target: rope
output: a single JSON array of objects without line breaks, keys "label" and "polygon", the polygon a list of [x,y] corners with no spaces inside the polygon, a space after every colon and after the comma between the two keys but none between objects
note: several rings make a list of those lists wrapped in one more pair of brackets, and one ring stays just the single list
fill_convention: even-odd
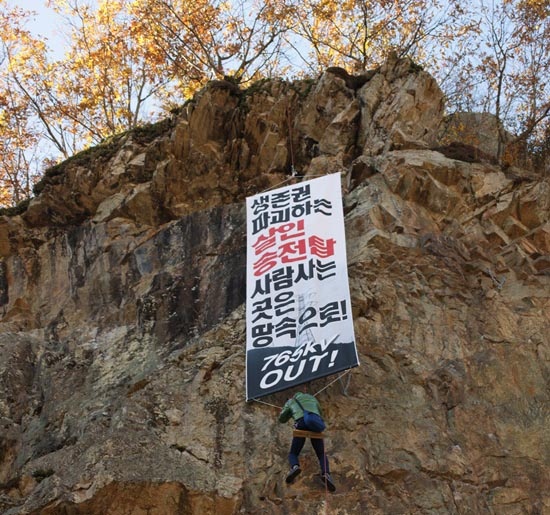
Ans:
[{"label": "rope", "polygon": [[260,193],[263,193],[269,191],[282,185],[294,179],[295,177],[293,176],[291,176],[277,184],[273,185],[266,189],[261,191]]},{"label": "rope", "polygon": [[347,370],[342,374],[332,381],[331,382],[316,393],[315,392],[314,397],[316,397],[322,392],[334,383],[342,378],[342,377],[350,372],[351,372],[351,368]]},{"label": "rope", "polygon": [[[259,192],[260,193],[262,193],[270,191],[296,178],[296,177],[297,176],[293,175],[284,180]],[[327,175],[328,174],[311,174],[313,175],[308,175],[307,178],[323,177]]]},{"label": "rope", "polygon": [[283,408],[281,407],[273,404],[267,403],[269,402],[262,401],[258,399],[252,399],[252,401],[253,401],[264,404],[277,409],[281,410]]},{"label": "rope", "polygon": [[[345,375],[350,373],[352,369],[350,368],[346,370],[335,379],[325,386],[320,390],[312,396],[316,397],[325,390],[337,381],[341,380]],[[251,400],[259,403],[264,404],[277,409],[282,409],[282,406],[275,405],[262,400],[256,399],[257,398]],[[352,376],[348,377],[347,385],[343,388],[343,392],[347,397],[347,389],[349,386],[351,377]]]},{"label": "rope", "polygon": [[293,177],[297,175],[297,173],[295,167],[293,147],[292,139],[293,137],[293,133],[292,129],[290,111],[290,109],[287,105],[286,115],[287,113],[288,137],[290,154],[291,162],[291,169],[292,175]]},{"label": "rope", "polygon": [[312,175],[308,175],[307,178],[314,177],[324,177],[329,174],[310,174]]},{"label": "rope", "polygon": [[[342,386],[342,392],[347,398],[348,394],[347,391],[349,387],[351,380],[351,375],[349,375],[347,379],[347,382],[345,386],[343,386],[342,377],[342,376],[339,377],[341,386]],[[348,371],[349,372],[351,369],[348,370]]]},{"label": "rope", "polygon": [[[324,481],[325,485],[325,515],[328,515],[329,493],[328,490],[328,484],[326,480]],[[326,448],[324,447],[324,452],[325,470],[325,474],[328,474],[327,470],[328,458],[326,454]],[[324,441],[323,444],[324,445]]]}]

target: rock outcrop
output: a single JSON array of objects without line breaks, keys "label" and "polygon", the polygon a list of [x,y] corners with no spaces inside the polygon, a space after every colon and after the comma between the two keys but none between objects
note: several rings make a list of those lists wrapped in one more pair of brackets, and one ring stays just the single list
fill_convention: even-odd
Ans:
[{"label": "rock outcrop", "polygon": [[[550,180],[546,177],[496,165],[442,146],[437,137],[444,115],[442,94],[432,78],[407,60],[393,60],[353,82],[333,68],[314,81],[265,81],[243,91],[224,81],[212,83],[161,125],[127,134],[80,155],[47,174],[24,214],[0,218],[0,511],[8,515],[244,513],[497,514],[550,514]],[[328,496],[316,483],[315,455],[305,448],[301,478],[291,486],[284,484],[290,427],[276,423],[277,410],[289,392],[269,396],[269,405],[244,402],[245,196],[285,183],[337,171],[342,173],[352,306],[361,365],[338,381],[328,377],[315,383],[329,423],[328,450],[338,491]]]}]

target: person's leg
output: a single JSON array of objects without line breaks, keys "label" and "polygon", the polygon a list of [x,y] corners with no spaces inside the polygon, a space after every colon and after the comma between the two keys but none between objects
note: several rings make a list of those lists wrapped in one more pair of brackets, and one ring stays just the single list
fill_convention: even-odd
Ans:
[{"label": "person's leg", "polygon": [[[299,455],[302,450],[305,443],[305,437],[293,437],[288,457],[289,465],[290,463],[291,468],[298,464],[299,467]],[[294,428],[303,430],[306,429],[303,418],[299,418],[294,424]]]},{"label": "person's leg", "polygon": [[311,442],[317,457],[318,458],[321,471],[322,475],[330,473],[328,458],[325,452],[324,447],[324,443],[323,439],[319,438],[312,438]]},{"label": "person's leg", "polygon": [[[286,483],[292,483],[296,477],[300,474],[301,470],[299,464],[299,455],[302,450],[305,443],[305,437],[293,437],[291,444],[290,450],[288,455],[288,459],[290,466],[290,470],[286,477]],[[305,426],[303,422],[303,419],[299,419],[294,426],[297,429],[305,429]]]},{"label": "person's leg", "polygon": [[299,455],[305,443],[305,437],[293,437],[291,444],[290,450],[288,456],[288,460],[291,468],[298,464],[299,467]]},{"label": "person's leg", "polygon": [[320,478],[323,484],[329,491],[334,492],[336,489],[335,485],[330,474],[330,471],[328,459],[324,449],[324,443],[323,439],[311,439],[311,442],[319,461],[321,471]]}]

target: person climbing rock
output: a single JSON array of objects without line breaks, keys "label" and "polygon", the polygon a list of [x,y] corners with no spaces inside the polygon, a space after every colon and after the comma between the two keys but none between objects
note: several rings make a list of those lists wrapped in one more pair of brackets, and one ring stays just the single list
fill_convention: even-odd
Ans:
[{"label": "person climbing rock", "polygon": [[[298,392],[291,398],[287,400],[280,413],[279,418],[279,422],[283,423],[287,422],[291,417],[294,421],[294,428],[297,429],[318,432],[317,428],[308,427],[304,419],[304,410],[315,413],[322,418],[322,413],[320,405],[316,398],[312,395],[302,392]],[[322,438],[311,438],[311,443],[318,459],[321,471],[320,477],[323,484],[329,491],[334,492],[336,488],[330,474],[328,458],[325,453],[324,446],[324,442]],[[302,472],[299,463],[299,455],[305,443],[306,438],[294,436],[292,440],[288,459],[290,466],[290,470],[287,475],[285,481],[290,484],[294,482],[295,478]]]}]

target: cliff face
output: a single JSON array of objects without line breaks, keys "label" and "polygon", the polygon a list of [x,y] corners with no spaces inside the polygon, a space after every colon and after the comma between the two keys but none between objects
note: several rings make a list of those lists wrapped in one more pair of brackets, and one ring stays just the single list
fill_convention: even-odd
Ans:
[{"label": "cliff face", "polygon": [[[550,514],[550,181],[515,168],[502,169],[461,143],[445,146],[437,139],[443,116],[442,94],[432,78],[406,61],[392,61],[358,79],[330,69],[316,82],[265,81],[243,92],[230,83],[213,83],[162,125],[127,135],[76,157],[44,178],[39,193],[22,215],[0,218],[0,450],[0,510],[7,514],[172,514],[195,513]],[[291,429],[276,422],[277,409],[264,404],[244,402],[244,357],[245,197],[283,182],[342,171],[350,283],[361,366],[333,384],[330,377],[316,382],[329,426],[327,447],[338,491],[330,496],[316,483],[317,465],[308,443],[303,451],[301,476],[291,487],[284,483]],[[280,407],[290,391],[264,399]]]}]

